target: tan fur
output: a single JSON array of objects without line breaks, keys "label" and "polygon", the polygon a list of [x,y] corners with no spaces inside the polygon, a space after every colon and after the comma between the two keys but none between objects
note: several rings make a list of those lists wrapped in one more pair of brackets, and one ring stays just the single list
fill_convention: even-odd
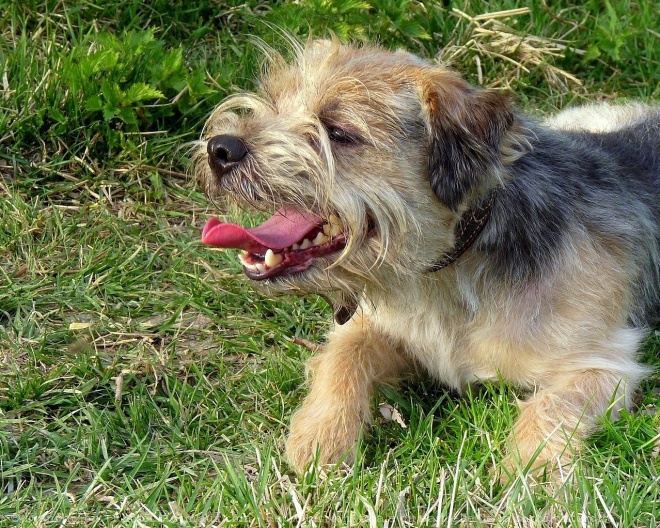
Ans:
[{"label": "tan fur", "polygon": [[293,416],[287,447],[288,458],[295,467],[301,470],[314,458],[316,449],[320,446],[322,463],[352,460],[352,448],[363,425],[370,422],[370,401],[372,393],[377,386],[396,382],[409,367],[408,362],[393,343],[375,331],[367,320],[358,315],[348,323],[335,329],[329,336],[329,345],[316,357],[309,362],[308,370],[312,375],[311,388],[303,406]]},{"label": "tan fur", "polygon": [[[207,123],[206,137],[229,133],[241,137],[250,153],[250,168],[223,184],[240,203],[273,210],[281,204],[298,204],[325,217],[336,212],[343,221],[350,241],[340,256],[323,258],[302,275],[266,285],[270,292],[336,292],[359,300],[360,308],[349,324],[334,327],[322,352],[309,363],[312,388],[293,418],[286,451],[293,466],[301,472],[318,455],[320,464],[348,460],[363,425],[370,423],[370,396],[379,384],[396,382],[418,364],[443,383],[461,391],[473,382],[504,379],[534,392],[523,404],[511,438],[511,450],[503,465],[510,474],[518,467],[542,468],[547,462],[557,467],[570,461],[569,438],[585,438],[610,406],[616,411],[630,402],[630,391],[646,372],[634,359],[644,331],[627,326],[630,285],[637,270],[617,240],[595,240],[578,232],[556,258],[561,265],[522,289],[497,280],[482,270],[480,260],[467,253],[460,262],[437,273],[426,272],[454,244],[454,229],[461,215],[478,197],[507,178],[505,171],[494,166],[492,179],[472,190],[455,210],[441,205],[429,187],[425,155],[430,135],[441,141],[458,129],[483,142],[490,140],[492,120],[501,120],[499,154],[502,168],[522,156],[530,145],[522,127],[513,123],[505,99],[491,91],[471,92],[468,84],[447,69],[429,65],[404,52],[391,53],[375,48],[353,48],[322,40],[293,48],[297,59],[290,65],[271,51],[272,68],[260,87],[260,95],[237,95],[221,105]],[[367,140],[367,148],[347,148],[332,145],[320,121],[340,123]],[[554,127],[603,127],[593,108],[555,119]],[[620,122],[642,112],[636,107],[623,111],[607,110],[606,120]],[[411,133],[405,116],[424,116],[426,131]],[[211,168],[203,169],[207,189],[214,195],[219,184]],[[379,228],[377,236],[368,236],[366,208]]]}]

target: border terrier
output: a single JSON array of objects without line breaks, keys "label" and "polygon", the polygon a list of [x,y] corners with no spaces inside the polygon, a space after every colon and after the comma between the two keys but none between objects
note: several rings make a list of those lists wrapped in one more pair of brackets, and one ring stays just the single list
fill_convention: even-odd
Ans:
[{"label": "border terrier", "polygon": [[502,379],[530,392],[520,409],[501,468],[510,478],[518,471],[556,471],[568,464],[575,449],[605,415],[615,414],[631,402],[631,394],[648,371],[637,358],[641,342],[660,313],[660,107],[595,105],[564,112],[543,122],[515,110],[503,94],[470,85],[450,69],[403,51],[391,52],[378,47],[346,45],[335,39],[293,43],[290,62],[268,48],[268,67],[256,93],[233,94],[216,108],[207,122],[198,153],[204,185],[209,195],[227,194],[241,206],[270,211],[273,217],[251,229],[211,218],[202,230],[205,245],[243,250],[239,256],[245,275],[270,293],[318,293],[334,303],[336,323],[320,353],[307,363],[312,382],[309,393],[293,416],[286,448],[289,461],[300,472],[311,462],[325,464],[351,460],[360,430],[371,421],[370,398],[380,384],[391,384],[419,368],[457,392],[475,383]]}]

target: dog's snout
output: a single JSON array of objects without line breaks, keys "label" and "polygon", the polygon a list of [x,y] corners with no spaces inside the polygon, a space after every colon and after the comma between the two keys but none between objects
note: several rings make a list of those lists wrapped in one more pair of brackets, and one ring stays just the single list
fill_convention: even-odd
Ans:
[{"label": "dog's snout", "polygon": [[230,171],[246,157],[248,151],[242,139],[231,135],[223,134],[212,137],[207,143],[208,161],[209,165],[217,175],[222,176],[226,174]]}]

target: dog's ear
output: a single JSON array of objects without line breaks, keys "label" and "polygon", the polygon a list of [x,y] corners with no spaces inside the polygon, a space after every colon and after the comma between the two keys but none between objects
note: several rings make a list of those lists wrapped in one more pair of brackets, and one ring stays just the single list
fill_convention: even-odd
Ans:
[{"label": "dog's ear", "polygon": [[428,171],[431,187],[440,201],[455,211],[469,192],[501,165],[500,147],[506,133],[515,120],[505,96],[494,91],[473,87],[452,72],[440,69],[433,77],[432,82],[426,82],[423,91],[423,105],[426,112],[430,131],[428,158]]}]

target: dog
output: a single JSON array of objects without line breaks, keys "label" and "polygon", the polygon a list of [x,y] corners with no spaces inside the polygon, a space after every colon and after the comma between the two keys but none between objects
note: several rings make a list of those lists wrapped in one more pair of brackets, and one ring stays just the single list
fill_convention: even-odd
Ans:
[{"label": "dog", "polygon": [[500,466],[507,479],[523,469],[536,476],[561,471],[604,415],[612,416],[631,403],[631,394],[649,370],[639,362],[637,350],[660,313],[660,107],[595,105],[567,111],[543,123],[516,110],[502,93],[470,85],[452,70],[404,51],[344,44],[335,39],[292,43],[291,61],[269,49],[269,65],[256,92],[231,95],[212,112],[200,142],[201,176],[207,194],[229,196],[241,207],[271,212],[272,218],[252,229],[211,218],[203,229],[202,242],[212,246],[237,249],[246,276],[270,294],[296,292],[322,294],[333,303],[336,322],[319,354],[308,361],[311,389],[292,419],[286,450],[289,462],[300,473],[311,463],[351,462],[359,433],[371,420],[370,398],[379,385],[395,383],[420,368],[447,387],[463,392],[469,385],[502,379],[527,391]]}]

